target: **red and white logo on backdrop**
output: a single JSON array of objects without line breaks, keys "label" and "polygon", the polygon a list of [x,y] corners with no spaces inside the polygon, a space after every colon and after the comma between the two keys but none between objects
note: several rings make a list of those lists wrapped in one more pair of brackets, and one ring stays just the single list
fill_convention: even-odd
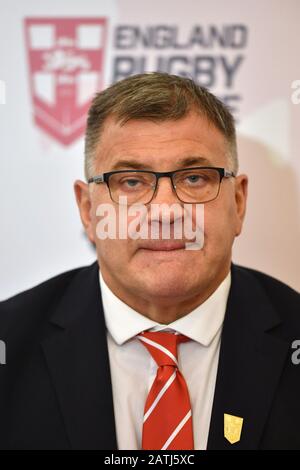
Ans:
[{"label": "red and white logo on backdrop", "polygon": [[69,145],[82,135],[85,129],[87,113],[93,95],[103,87],[104,55],[107,24],[106,18],[78,18],[74,19],[62,18],[27,18],[25,22],[26,43],[30,76],[30,87],[35,123],[49,135],[64,145]]}]

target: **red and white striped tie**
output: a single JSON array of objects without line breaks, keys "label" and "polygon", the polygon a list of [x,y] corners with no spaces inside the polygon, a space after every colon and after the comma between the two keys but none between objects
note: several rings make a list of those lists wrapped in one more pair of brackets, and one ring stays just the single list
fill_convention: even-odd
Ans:
[{"label": "red and white striped tie", "polygon": [[181,342],[190,341],[184,335],[167,332],[144,332],[137,337],[147,349],[157,364],[158,365],[157,374],[147,398],[145,407],[144,416],[142,442],[142,449],[147,450],[194,450],[192,423],[192,413],[187,385],[183,376],[178,368],[177,351],[177,345]]}]

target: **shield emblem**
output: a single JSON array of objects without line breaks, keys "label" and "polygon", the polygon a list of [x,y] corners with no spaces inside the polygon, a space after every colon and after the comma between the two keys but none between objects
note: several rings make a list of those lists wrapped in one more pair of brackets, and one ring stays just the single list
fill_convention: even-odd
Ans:
[{"label": "shield emblem", "polygon": [[243,418],[232,415],[226,414],[224,414],[224,437],[232,444],[236,443],[236,442],[240,441],[243,423]]},{"label": "shield emblem", "polygon": [[25,22],[25,36],[29,68],[31,96],[35,123],[49,135],[65,146],[69,145],[82,135],[85,129],[87,113],[91,100],[96,91],[101,91],[103,82],[104,58],[107,24],[106,18],[27,18]]}]

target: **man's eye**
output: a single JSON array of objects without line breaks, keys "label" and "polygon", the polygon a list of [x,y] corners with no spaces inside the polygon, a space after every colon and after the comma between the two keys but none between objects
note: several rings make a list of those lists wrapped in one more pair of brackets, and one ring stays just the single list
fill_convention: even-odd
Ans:
[{"label": "man's eye", "polygon": [[206,179],[203,175],[193,174],[185,177],[184,182],[187,184],[200,184],[206,181]]},{"label": "man's eye", "polygon": [[192,183],[198,182],[201,177],[198,175],[191,175],[187,177],[187,180]]},{"label": "man's eye", "polygon": [[142,185],[143,182],[141,180],[137,179],[130,178],[130,179],[123,180],[121,181],[121,185],[125,186],[129,188],[135,188]]}]

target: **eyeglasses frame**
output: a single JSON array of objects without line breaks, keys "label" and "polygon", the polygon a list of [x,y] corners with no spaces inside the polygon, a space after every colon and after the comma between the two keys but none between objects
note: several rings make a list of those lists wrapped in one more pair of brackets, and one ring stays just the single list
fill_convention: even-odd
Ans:
[{"label": "eyeglasses frame", "polygon": [[150,170],[131,169],[125,170],[116,170],[102,173],[88,179],[88,184],[94,183],[97,184],[105,183],[107,185],[111,199],[114,202],[118,204],[112,197],[110,188],[109,183],[109,179],[111,175],[123,173],[146,173],[154,175],[156,177],[156,181],[151,199],[145,204],[149,204],[153,199],[157,190],[158,184],[159,179],[163,177],[168,177],[171,181],[172,187],[179,201],[186,203],[194,204],[198,202],[189,202],[181,200],[178,195],[176,190],[176,186],[173,180],[173,175],[179,172],[189,171],[194,170],[202,170],[211,169],[216,170],[219,174],[220,179],[219,182],[219,186],[217,195],[213,198],[206,201],[202,201],[202,203],[210,202],[218,197],[220,191],[221,183],[223,178],[227,178],[236,177],[234,172],[222,167],[200,166],[202,167],[195,167],[185,168],[167,172],[157,172]]}]

